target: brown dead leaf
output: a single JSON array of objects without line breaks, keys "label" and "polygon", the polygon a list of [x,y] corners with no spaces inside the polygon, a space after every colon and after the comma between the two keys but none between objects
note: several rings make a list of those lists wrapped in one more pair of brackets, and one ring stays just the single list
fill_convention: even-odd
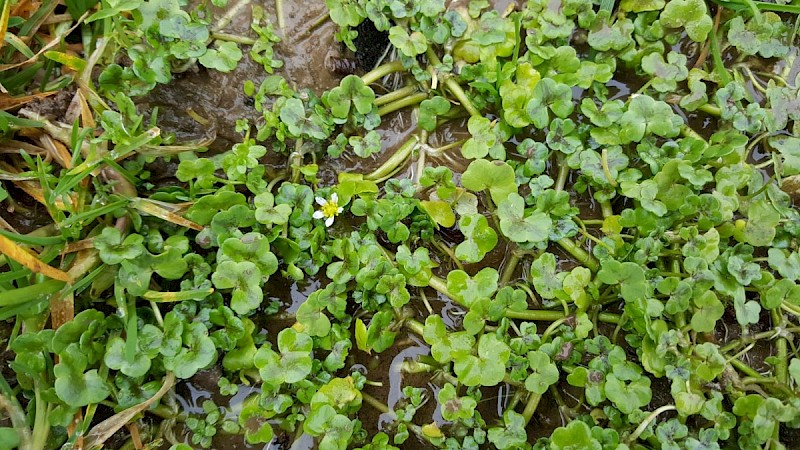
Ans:
[{"label": "brown dead leaf", "polygon": [[5,111],[16,108],[26,104],[34,100],[44,98],[56,94],[58,91],[49,91],[51,92],[46,92],[22,96],[15,97],[5,94],[0,95],[0,110]]}]

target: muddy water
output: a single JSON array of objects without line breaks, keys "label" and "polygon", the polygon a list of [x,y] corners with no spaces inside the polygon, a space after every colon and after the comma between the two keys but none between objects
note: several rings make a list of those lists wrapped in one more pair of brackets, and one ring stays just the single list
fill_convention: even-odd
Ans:
[{"label": "muddy water", "polygon": [[[180,140],[202,139],[215,132],[217,138],[210,150],[225,151],[234,143],[241,141],[241,136],[235,132],[235,120],[242,118],[257,119],[258,115],[249,99],[243,93],[243,85],[246,80],[251,80],[258,86],[267,75],[263,67],[250,59],[245,50],[245,57],[231,74],[202,69],[177,76],[173,82],[167,85],[161,85],[139,105],[143,111],[150,111],[155,107],[159,107],[159,126],[168,131],[175,132]],[[284,0],[286,29],[284,34],[276,27],[276,31],[282,38],[282,42],[276,45],[276,58],[284,62],[284,67],[276,72],[284,76],[298,87],[311,89],[318,94],[339,84],[339,76],[328,71],[324,66],[325,57],[338,47],[332,39],[337,26],[328,19],[312,31],[312,25],[327,12],[324,2],[308,2],[297,0]],[[249,37],[254,37],[249,29],[252,19],[250,7],[245,7],[222,32]],[[266,10],[266,17],[275,17],[274,0],[257,3]],[[188,112],[189,108],[211,123],[203,125],[194,120]],[[235,8],[237,0],[230,0],[229,8]]]}]

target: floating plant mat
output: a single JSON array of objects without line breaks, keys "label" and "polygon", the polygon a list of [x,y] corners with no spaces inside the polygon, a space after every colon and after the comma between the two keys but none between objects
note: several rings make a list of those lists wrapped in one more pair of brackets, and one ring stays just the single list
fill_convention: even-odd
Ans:
[{"label": "floating plant mat", "polygon": [[614,0],[448,1],[442,0],[208,1],[156,0],[4,0],[0,5],[0,106],[0,263],[0,449],[367,449],[780,449],[800,446],[800,209],[799,7],[788,1]]}]

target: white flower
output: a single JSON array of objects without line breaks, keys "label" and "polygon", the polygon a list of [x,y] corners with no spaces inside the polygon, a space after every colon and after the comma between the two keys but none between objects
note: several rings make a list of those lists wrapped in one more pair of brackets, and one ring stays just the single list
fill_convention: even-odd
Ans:
[{"label": "white flower", "polygon": [[343,211],[343,208],[338,206],[338,195],[334,192],[331,196],[330,200],[327,200],[321,197],[316,197],[316,202],[321,208],[313,213],[313,218],[318,219],[325,219],[325,223],[326,227],[330,227],[333,223],[335,217]]}]

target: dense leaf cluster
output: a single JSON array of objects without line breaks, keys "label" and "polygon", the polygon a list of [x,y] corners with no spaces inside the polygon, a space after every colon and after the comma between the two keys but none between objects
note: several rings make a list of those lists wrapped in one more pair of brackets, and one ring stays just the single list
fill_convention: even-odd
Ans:
[{"label": "dense leaf cluster", "polygon": [[[12,411],[24,397],[30,411],[23,425],[44,434],[31,449],[73,444],[89,431],[97,404],[119,412],[149,400],[171,376],[186,381],[220,369],[219,393],[231,396],[248,387],[244,401],[229,408],[207,401],[200,415],[178,415],[165,397],[143,412],[184,422],[193,445],[210,448],[217,433],[242,434],[248,444],[270,443],[287,436],[308,436],[321,449],[386,450],[404,444],[449,449],[782,449],[800,426],[800,356],[797,352],[800,310],[800,184],[800,77],[789,79],[798,54],[792,6],[761,2],[532,0],[499,12],[486,0],[325,0],[338,40],[354,51],[359,25],[368,20],[391,42],[388,61],[362,76],[348,74],[337,86],[318,95],[271,72],[281,66],[271,47],[278,40],[263,12],[253,7],[252,39],[221,34],[205,4],[190,13],[178,0],[134,0],[101,4],[87,19],[115,30],[111,40],[128,58],[109,60],[89,90],[100,128],[77,121],[70,131],[50,122],[14,122],[14,128],[40,127],[75,150],[66,167],[24,154],[18,161],[26,170],[2,180],[36,182],[53,223],[46,236],[8,233],[18,244],[37,248],[42,261],[56,264],[59,253],[91,252],[62,259],[62,268],[89,267],[69,282],[47,280],[12,255],[3,260],[9,269],[0,275],[0,318],[18,320],[9,344],[16,381],[0,388]],[[196,64],[222,72],[235,69],[245,49],[271,75],[242,87],[258,114],[236,122],[243,139],[224,152],[205,158],[148,128],[131,100]],[[355,363],[373,354],[397,355],[409,334],[428,352],[387,369],[431,378],[426,387],[403,385],[391,406],[372,394],[378,372]],[[406,107],[415,121],[406,141],[394,149],[384,148],[385,116]],[[380,166],[365,174],[352,167],[322,181],[319,167],[351,154]],[[69,297],[78,313],[54,330],[41,313]],[[148,172],[157,158],[174,166],[174,183],[155,184]],[[313,287],[293,306],[279,300],[286,283]],[[444,125],[462,128],[470,137],[442,144],[433,138]],[[497,413],[481,406],[500,384],[508,396]],[[364,408],[384,413],[381,432],[371,435]],[[117,174],[110,186],[87,181],[101,170]],[[560,420],[553,432],[541,433],[537,421]],[[22,443],[12,428],[0,428],[0,438]],[[402,86],[382,85],[385,76],[399,72]],[[286,164],[276,169],[264,161],[277,156]],[[554,404],[551,418],[539,404]]]}]

